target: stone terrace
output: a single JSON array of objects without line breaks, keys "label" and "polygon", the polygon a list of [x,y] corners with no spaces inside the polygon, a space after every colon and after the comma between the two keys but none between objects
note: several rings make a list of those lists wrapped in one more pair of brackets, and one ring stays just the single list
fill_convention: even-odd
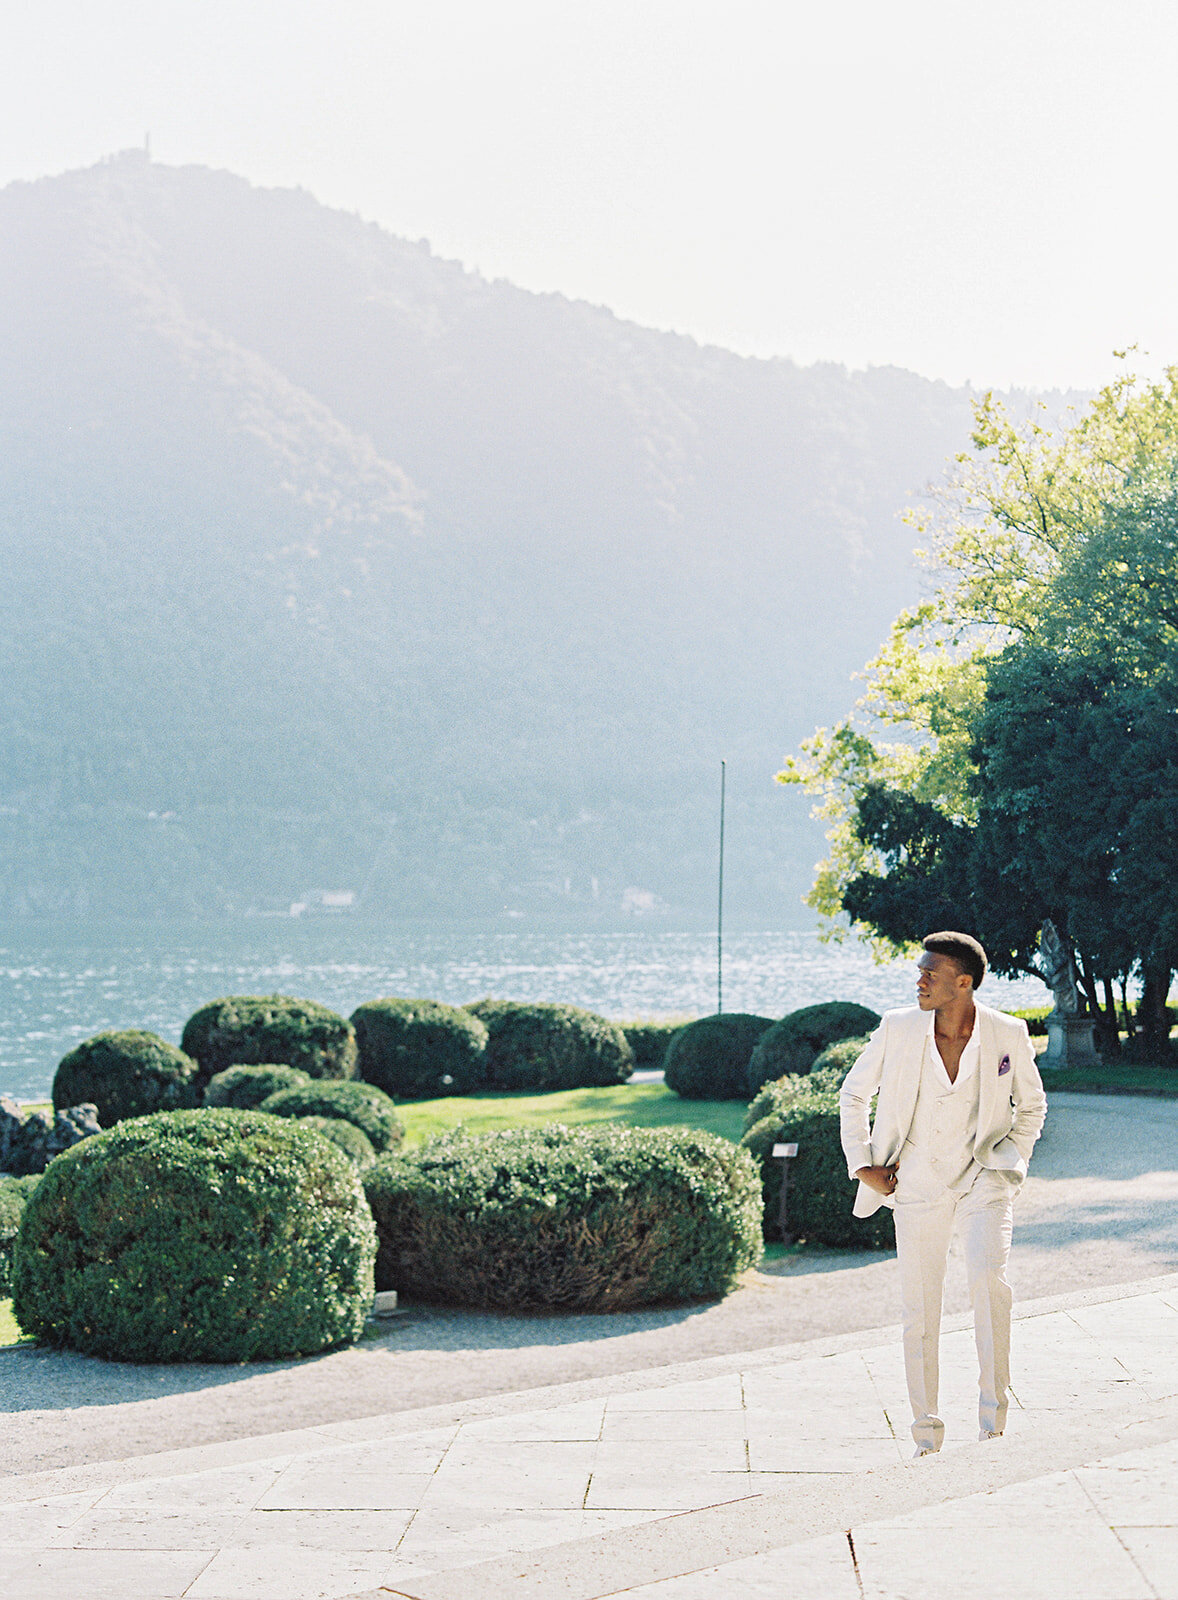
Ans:
[{"label": "stone terrace", "polygon": [[912,1462],[897,1331],[883,1330],[452,1405],[141,1457],[0,1479],[2,1594],[13,1600],[322,1600],[399,1595],[425,1600],[596,1600],[623,1595],[662,1600],[800,1596],[807,1600],[957,1599],[983,1568],[1006,1600],[1143,1600],[1178,1594],[1178,1275],[1023,1305],[1014,1332],[1015,1401],[1005,1439],[977,1444],[972,1339],[961,1317],[947,1322],[942,1369],[948,1440],[942,1456]]}]

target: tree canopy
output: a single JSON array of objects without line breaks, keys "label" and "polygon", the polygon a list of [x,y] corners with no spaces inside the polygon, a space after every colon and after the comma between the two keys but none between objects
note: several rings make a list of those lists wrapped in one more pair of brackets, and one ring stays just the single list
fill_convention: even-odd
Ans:
[{"label": "tree canopy", "polygon": [[1165,1039],[1165,998],[1178,953],[1178,716],[1178,368],[1144,385],[1127,376],[1102,391],[1085,411],[1052,428],[1044,405],[1020,423],[992,396],[978,404],[972,442],[945,491],[911,519],[926,536],[934,591],[923,605],[898,617],[883,648],[865,672],[867,690],[854,715],[814,735],[778,777],[814,790],[830,823],[831,850],[808,897],[835,938],[853,928],[889,952],[906,948],[928,926],[959,925],[979,933],[1001,973],[1035,971],[1039,929],[1048,917],[1066,933],[1086,1002],[1110,1040],[1116,1037],[1113,984],[1141,978],[1145,1033]]}]

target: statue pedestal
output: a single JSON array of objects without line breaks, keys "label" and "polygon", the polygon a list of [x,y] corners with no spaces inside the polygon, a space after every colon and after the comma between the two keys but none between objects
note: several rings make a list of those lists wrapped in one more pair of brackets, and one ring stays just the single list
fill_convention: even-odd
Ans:
[{"label": "statue pedestal", "polygon": [[1052,1069],[1099,1067],[1101,1060],[1094,1042],[1094,1019],[1072,1014],[1058,1014],[1054,1011],[1047,1017],[1048,1049],[1039,1059],[1039,1065]]}]

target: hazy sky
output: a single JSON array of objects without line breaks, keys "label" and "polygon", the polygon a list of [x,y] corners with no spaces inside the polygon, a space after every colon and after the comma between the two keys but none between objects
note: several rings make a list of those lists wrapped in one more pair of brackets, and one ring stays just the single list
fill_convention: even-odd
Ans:
[{"label": "hazy sky", "polygon": [[1178,7],[1155,0],[594,0],[330,0],[43,0],[7,9],[0,72],[0,183],[86,165],[149,134],[157,160],[229,168],[263,185],[295,185],[500,278],[606,304],[625,316],[751,353],[903,366],[958,382],[1093,386],[1113,371],[1112,348],[1138,341],[1158,363],[1178,360]]}]

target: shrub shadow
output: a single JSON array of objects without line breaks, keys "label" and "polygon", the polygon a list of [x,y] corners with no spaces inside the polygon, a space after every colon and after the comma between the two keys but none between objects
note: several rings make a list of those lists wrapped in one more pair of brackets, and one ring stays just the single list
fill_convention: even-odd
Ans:
[{"label": "shrub shadow", "polygon": [[358,1343],[299,1359],[231,1364],[140,1364],[112,1361],[62,1348],[25,1344],[0,1349],[0,1412],[59,1411],[76,1408],[112,1406],[223,1387],[270,1374],[307,1370],[334,1360],[392,1353],[518,1351],[612,1339],[670,1327],[709,1310],[720,1302],[709,1300],[614,1313],[495,1312],[421,1303],[408,1304],[403,1314],[383,1323],[372,1324]]},{"label": "shrub shadow", "polygon": [[404,1322],[357,1347],[361,1350],[386,1350],[395,1346],[398,1351],[522,1350],[618,1338],[677,1325],[722,1303],[714,1298],[617,1312],[595,1312],[522,1311],[513,1313],[457,1307],[425,1302],[406,1302],[407,1312]]},{"label": "shrub shadow", "polygon": [[777,1279],[798,1276],[831,1273],[875,1264],[895,1257],[894,1249],[849,1248],[839,1249],[803,1244],[763,1260],[755,1270],[758,1275]]},{"label": "shrub shadow", "polygon": [[20,1344],[0,1349],[0,1412],[58,1411],[91,1406],[100,1407],[163,1397],[237,1383],[261,1373],[277,1372],[323,1360],[324,1355],[289,1361],[240,1364],[140,1364],[110,1361],[66,1349],[33,1344]]}]

